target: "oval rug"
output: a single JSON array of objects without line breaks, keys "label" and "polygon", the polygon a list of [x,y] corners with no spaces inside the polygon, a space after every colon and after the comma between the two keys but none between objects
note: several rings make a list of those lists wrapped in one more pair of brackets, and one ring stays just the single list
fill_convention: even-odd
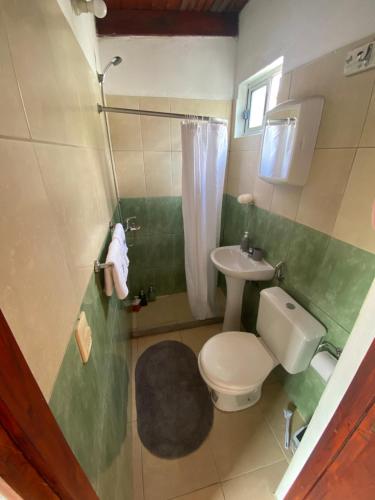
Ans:
[{"label": "oval rug", "polygon": [[148,348],[140,357],[137,363],[135,372],[136,390],[137,424],[140,438],[144,446],[152,453],[162,458],[176,458],[184,456],[194,451],[203,443],[211,428],[213,420],[213,407],[207,387],[199,372],[197,359],[193,351],[185,345],[176,341],[163,341]]}]

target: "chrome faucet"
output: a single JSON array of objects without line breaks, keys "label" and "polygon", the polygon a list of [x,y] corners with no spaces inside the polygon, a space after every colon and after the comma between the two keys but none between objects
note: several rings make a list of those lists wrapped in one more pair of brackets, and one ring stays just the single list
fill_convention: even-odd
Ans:
[{"label": "chrome faucet", "polygon": [[319,345],[316,351],[316,353],[324,351],[328,352],[338,360],[340,356],[343,350],[343,349],[337,347],[333,344],[327,340],[323,340]]}]

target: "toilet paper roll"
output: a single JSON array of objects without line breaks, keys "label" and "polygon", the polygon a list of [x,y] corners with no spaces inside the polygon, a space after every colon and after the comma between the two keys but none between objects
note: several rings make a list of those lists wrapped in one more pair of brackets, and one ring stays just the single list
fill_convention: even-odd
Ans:
[{"label": "toilet paper roll", "polygon": [[254,198],[252,194],[248,193],[243,193],[245,194],[241,194],[237,197],[237,201],[241,204],[254,204]]},{"label": "toilet paper roll", "polygon": [[322,378],[326,383],[329,380],[336,366],[337,362],[336,358],[326,351],[323,351],[316,354],[311,361],[311,365],[314,369]]}]

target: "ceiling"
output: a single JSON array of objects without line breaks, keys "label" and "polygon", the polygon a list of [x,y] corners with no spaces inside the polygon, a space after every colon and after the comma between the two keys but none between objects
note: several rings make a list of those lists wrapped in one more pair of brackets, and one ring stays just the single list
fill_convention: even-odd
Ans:
[{"label": "ceiling", "polygon": [[239,13],[249,0],[105,0],[109,11],[104,19],[97,19],[97,28],[99,35],[115,36],[128,35],[149,35],[172,36],[186,35],[209,36],[238,36],[238,19]]}]

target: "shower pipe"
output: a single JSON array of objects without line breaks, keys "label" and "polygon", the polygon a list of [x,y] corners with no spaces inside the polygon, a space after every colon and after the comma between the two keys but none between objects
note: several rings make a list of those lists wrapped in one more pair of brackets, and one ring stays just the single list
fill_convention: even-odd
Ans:
[{"label": "shower pipe", "polygon": [[166,112],[162,112],[146,110],[142,110],[126,108],[105,106],[98,104],[97,108],[99,113],[104,112],[130,114],[145,116],[161,117],[168,118],[182,119],[189,120],[194,119],[200,121],[208,122],[216,124],[227,124],[227,120],[224,120],[208,116],[176,113]]},{"label": "shower pipe", "polygon": [[[111,167],[113,182],[115,190],[116,202],[117,202],[116,209],[119,219],[123,225],[123,220],[122,213],[120,205],[120,197],[116,174],[115,168],[115,164],[113,154],[112,144],[110,134],[108,119],[106,114],[104,114],[104,122],[105,126],[110,158]],[[116,66],[122,63],[122,58],[118,56],[114,56],[111,60],[104,68],[103,73],[97,73],[98,82],[99,82],[102,103],[105,104],[104,83],[105,77],[108,70],[113,66]],[[101,107],[106,107],[98,104],[98,110],[100,106]]]}]

